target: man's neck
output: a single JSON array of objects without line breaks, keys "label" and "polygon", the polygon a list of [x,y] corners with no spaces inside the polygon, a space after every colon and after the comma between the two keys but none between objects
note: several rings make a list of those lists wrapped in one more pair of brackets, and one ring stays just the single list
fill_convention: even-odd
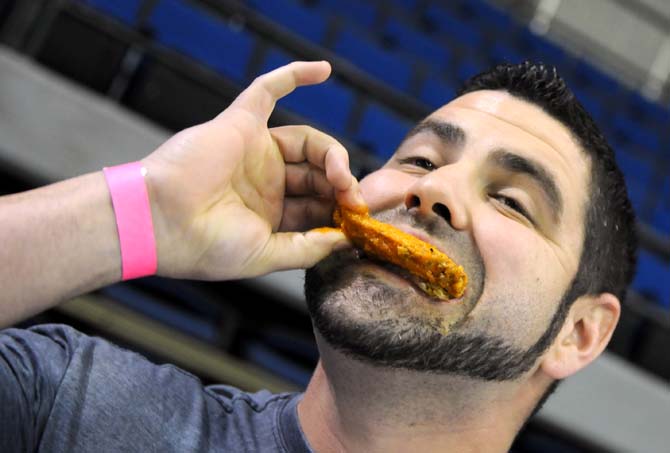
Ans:
[{"label": "man's neck", "polygon": [[304,432],[313,449],[319,453],[336,452],[369,452],[414,451],[502,452],[507,451],[531,408],[536,395],[528,395],[535,392],[519,392],[519,385],[479,382],[464,378],[374,367],[348,358],[322,344],[321,359],[298,408],[299,418]]}]

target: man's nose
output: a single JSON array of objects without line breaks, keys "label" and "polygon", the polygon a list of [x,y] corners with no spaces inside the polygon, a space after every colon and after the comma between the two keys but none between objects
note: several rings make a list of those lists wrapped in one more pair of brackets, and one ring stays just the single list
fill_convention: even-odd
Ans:
[{"label": "man's nose", "polygon": [[463,184],[454,174],[443,167],[418,179],[408,190],[405,196],[405,208],[418,210],[421,215],[428,217],[432,215],[438,215],[448,222],[454,229],[459,230],[467,229],[469,224],[469,215],[465,203],[466,194],[463,189],[458,187]]}]

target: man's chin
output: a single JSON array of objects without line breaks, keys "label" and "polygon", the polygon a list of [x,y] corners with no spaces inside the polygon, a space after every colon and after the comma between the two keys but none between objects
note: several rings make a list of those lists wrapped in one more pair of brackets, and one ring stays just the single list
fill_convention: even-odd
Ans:
[{"label": "man's chin", "polygon": [[417,285],[416,278],[403,269],[391,264],[368,259],[355,249],[346,249],[333,254],[306,272],[305,279],[305,293],[311,315],[315,316],[317,308],[324,304],[342,315],[349,314],[358,320],[404,324],[408,319],[420,320],[436,332],[444,335],[463,323],[476,304],[477,296],[468,290],[462,298],[455,300],[444,300],[429,296]]},{"label": "man's chin", "polygon": [[402,278],[375,264],[361,262],[348,250],[328,258],[305,273],[305,293],[308,309],[315,329],[329,346],[350,358],[378,367],[398,368],[422,372],[459,375],[486,380],[507,380],[517,378],[532,366],[537,356],[537,351],[527,351],[514,347],[502,338],[473,333],[468,323],[463,323],[464,314],[456,310],[451,314],[460,320],[453,323],[445,313],[445,304],[430,303]]}]

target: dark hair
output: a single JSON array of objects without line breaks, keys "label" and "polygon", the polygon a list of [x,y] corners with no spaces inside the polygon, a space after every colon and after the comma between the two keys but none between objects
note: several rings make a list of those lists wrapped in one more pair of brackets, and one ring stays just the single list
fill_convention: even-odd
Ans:
[{"label": "dark hair", "polygon": [[[519,64],[503,64],[467,80],[459,92],[459,96],[478,90],[504,90],[517,97],[541,107],[546,113],[566,126],[591,162],[591,176],[584,223],[585,234],[578,269],[554,316],[544,342],[546,347],[558,333],[573,302],[582,295],[597,295],[608,291],[623,301],[635,271],[637,250],[637,237],[634,212],[628,196],[624,178],[615,161],[614,152],[592,118],[583,107],[558,73],[555,67],[527,62]],[[539,410],[559,383],[552,383],[533,410],[533,415]]]}]

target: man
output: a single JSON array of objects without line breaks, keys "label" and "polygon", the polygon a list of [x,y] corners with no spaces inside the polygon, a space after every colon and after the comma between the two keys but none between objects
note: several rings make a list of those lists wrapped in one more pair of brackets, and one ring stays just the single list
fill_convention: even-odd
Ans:
[{"label": "man", "polygon": [[[305,290],[321,359],[305,394],[247,394],[225,386],[203,388],[195,378],[170,366],[159,367],[131,353],[63,326],[41,326],[26,331],[9,329],[0,336],[1,451],[368,451],[507,451],[520,427],[557,383],[590,363],[603,351],[618,321],[620,305],[633,272],[636,248],[632,210],[609,146],[553,69],[529,64],[499,67],[468,82],[462,95],[421,121],[382,169],[357,182],[349,170],[346,152],[333,138],[305,126],[267,129],[266,123],[276,101],[297,86],[325,81],[330,70],[326,63],[294,63],[259,78],[214,120],[177,134],[144,160],[160,275],[208,279],[242,278],[288,268],[307,267]],[[0,200],[2,259],[2,322],[5,326],[75,295],[120,280],[119,240],[104,176],[96,173]],[[351,207],[366,203],[374,215],[434,244],[464,266],[471,282],[461,300],[443,302],[427,298],[398,268],[370,261],[353,250],[339,232],[302,231],[328,223],[335,202]]]}]

